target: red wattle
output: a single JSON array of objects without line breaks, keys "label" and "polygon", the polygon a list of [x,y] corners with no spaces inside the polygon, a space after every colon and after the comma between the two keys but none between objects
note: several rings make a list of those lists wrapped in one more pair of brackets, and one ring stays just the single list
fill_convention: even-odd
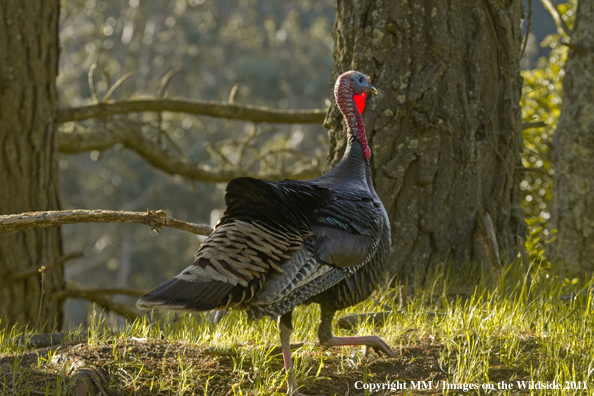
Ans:
[{"label": "red wattle", "polygon": [[371,151],[369,147],[367,146],[366,145],[363,149],[364,156],[367,160],[368,159],[371,157]]},{"label": "red wattle", "polygon": [[364,110],[365,104],[366,93],[365,92],[361,94],[354,94],[354,96],[353,97],[360,114],[362,114],[363,110]]}]

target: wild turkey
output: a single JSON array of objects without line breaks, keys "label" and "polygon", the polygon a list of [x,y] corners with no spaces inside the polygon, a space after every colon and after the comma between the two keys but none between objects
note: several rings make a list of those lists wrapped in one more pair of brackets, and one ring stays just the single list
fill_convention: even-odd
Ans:
[{"label": "wild turkey", "polygon": [[292,329],[291,311],[299,304],[315,302],[321,305],[321,321],[318,332],[320,343],[327,346],[350,345],[364,345],[394,357],[388,345],[376,336],[356,337],[333,337],[331,330],[332,320],[336,311],[356,304],[367,298],[385,277],[386,263],[390,250],[390,229],[388,216],[373,187],[368,159],[371,155],[361,115],[364,107],[366,92],[377,92],[366,75],[350,70],[338,77],[334,91],[337,103],[347,123],[348,146],[340,163],[328,173],[318,178],[304,181],[285,180],[274,182],[250,178],[238,178],[229,182],[225,196],[226,210],[213,232],[201,246],[192,265],[139,300],[137,306],[142,309],[155,308],[188,311],[201,311],[234,307],[246,310],[250,318],[255,319],[265,316],[277,318],[285,366],[289,374],[287,395],[299,395],[293,376],[289,342]]}]

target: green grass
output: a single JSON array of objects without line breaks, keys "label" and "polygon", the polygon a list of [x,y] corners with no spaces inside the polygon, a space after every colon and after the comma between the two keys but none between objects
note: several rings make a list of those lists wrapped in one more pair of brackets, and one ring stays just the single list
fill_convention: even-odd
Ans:
[{"label": "green grass", "polygon": [[[477,287],[468,287],[471,276],[457,271],[444,275],[437,271],[422,284],[409,287],[405,309],[395,313],[378,329],[370,323],[361,323],[351,332],[334,327],[336,336],[378,334],[393,348],[398,357],[391,359],[371,354],[364,358],[361,348],[351,347],[324,349],[316,345],[316,330],[320,311],[315,305],[298,308],[295,313],[292,341],[305,343],[293,352],[297,384],[303,386],[302,392],[314,394],[366,394],[354,388],[357,381],[370,384],[400,381],[409,384],[408,390],[392,392],[385,389],[372,394],[418,394],[410,389],[410,381],[427,381],[466,384],[496,384],[501,382],[514,384],[514,389],[470,390],[462,394],[533,395],[573,395],[594,394],[594,309],[589,281],[570,282],[552,273],[535,273],[530,284],[517,266],[508,266],[494,285],[488,286],[476,276]],[[70,330],[66,339],[71,341],[59,347],[32,351],[14,341],[16,336],[33,334],[26,327],[16,326],[0,331],[0,394],[15,395],[35,394],[52,395],[69,394],[76,385],[72,380],[81,369],[90,370],[96,381],[117,394],[284,395],[286,377],[278,347],[278,335],[275,323],[265,319],[250,324],[242,312],[232,312],[216,325],[206,321],[204,315],[166,315],[159,320],[141,319],[115,330],[106,325],[103,316],[97,314],[86,331],[81,328]],[[399,308],[398,290],[383,291],[360,305],[339,313],[370,313]],[[556,382],[570,389],[550,390],[517,390],[517,380],[526,381]],[[458,394],[454,390],[434,389],[420,394]],[[579,290],[575,299],[564,303],[559,297]],[[586,383],[588,390],[571,389],[572,383],[577,387]]]}]

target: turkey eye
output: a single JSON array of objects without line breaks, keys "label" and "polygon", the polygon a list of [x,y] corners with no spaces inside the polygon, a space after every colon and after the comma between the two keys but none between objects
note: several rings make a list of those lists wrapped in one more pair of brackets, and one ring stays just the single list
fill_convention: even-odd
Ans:
[{"label": "turkey eye", "polygon": [[362,76],[359,78],[359,83],[363,83],[363,79],[364,80]]}]

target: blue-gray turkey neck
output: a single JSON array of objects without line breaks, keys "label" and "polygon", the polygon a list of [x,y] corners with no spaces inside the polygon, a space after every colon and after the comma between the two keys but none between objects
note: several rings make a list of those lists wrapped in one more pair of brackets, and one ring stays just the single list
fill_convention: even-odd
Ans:
[{"label": "blue-gray turkey neck", "polygon": [[[326,175],[306,181],[285,180],[274,182],[250,178],[237,178],[228,183],[225,198],[226,210],[213,232],[201,246],[192,265],[139,300],[137,305],[144,309],[154,308],[197,311],[235,307],[245,309],[252,318],[264,316],[275,317],[287,313],[300,303],[317,302],[338,310],[366,299],[385,277],[386,263],[390,249],[390,229],[387,214],[373,187],[368,158],[370,152],[361,120],[351,124],[342,106],[349,129],[349,138],[346,151],[340,163]],[[351,110],[356,111],[352,92],[349,104]],[[340,107],[341,93],[337,91],[336,96]]]},{"label": "blue-gray turkey neck", "polygon": [[379,210],[381,210],[381,219],[376,229],[377,237],[376,241],[377,247],[375,254],[369,258],[368,262],[361,266],[349,276],[344,279],[332,287],[312,297],[308,302],[315,302],[321,305],[325,305],[334,310],[340,310],[357,304],[368,298],[381,284],[386,283],[390,275],[388,272],[388,262],[391,252],[391,235],[389,218],[374,189],[368,159],[364,159],[365,164],[364,168],[366,184],[374,203],[379,203]]}]

